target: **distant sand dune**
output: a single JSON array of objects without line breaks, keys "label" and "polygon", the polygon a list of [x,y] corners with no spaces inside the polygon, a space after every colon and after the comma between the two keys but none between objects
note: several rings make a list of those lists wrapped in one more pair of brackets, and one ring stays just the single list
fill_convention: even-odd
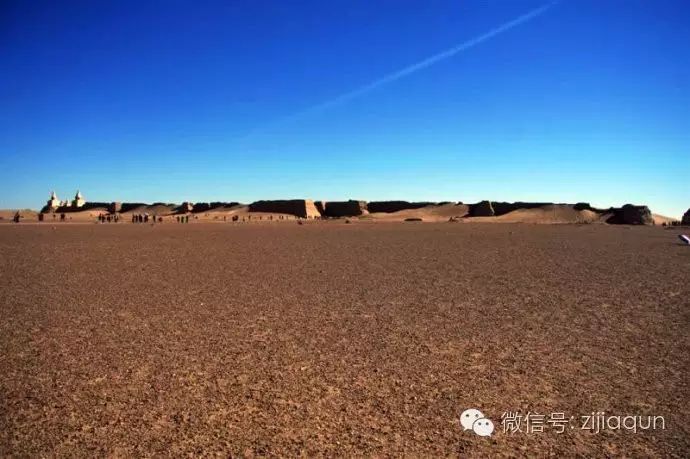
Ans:
[{"label": "distant sand dune", "polygon": [[660,225],[665,224],[663,223],[669,224],[673,222],[677,222],[679,220],[677,219],[657,214],[653,214],[653,218],[655,225]]},{"label": "distant sand dune", "polygon": [[407,209],[395,212],[386,213],[382,212],[371,213],[367,216],[362,218],[380,221],[403,221],[408,218],[420,218],[424,221],[434,222],[441,221],[446,221],[453,217],[457,218],[461,218],[467,215],[469,208],[468,205],[451,203],[440,205],[431,205],[415,209]]},{"label": "distant sand dune", "polygon": [[570,205],[548,205],[539,208],[531,209],[519,209],[497,217],[491,217],[491,219],[497,222],[550,224],[565,224],[588,223],[601,222],[601,214],[588,210],[576,210]]},{"label": "distant sand dune", "polygon": [[441,221],[446,221],[453,217],[468,222],[499,223],[524,223],[547,224],[569,224],[602,222],[602,215],[590,210],[575,210],[572,205],[553,204],[531,209],[518,209],[500,216],[490,217],[468,217],[469,206],[463,204],[459,205],[453,204],[445,204],[438,206],[429,206],[417,209],[410,209],[389,213],[372,213],[369,217],[375,220],[390,221],[403,221],[408,218],[420,218],[424,221],[434,222]]}]

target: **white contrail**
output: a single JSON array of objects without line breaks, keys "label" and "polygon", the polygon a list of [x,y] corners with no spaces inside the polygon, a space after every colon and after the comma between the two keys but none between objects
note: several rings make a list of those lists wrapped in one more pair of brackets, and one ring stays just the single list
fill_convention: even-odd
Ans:
[{"label": "white contrail", "polygon": [[460,53],[515,27],[541,15],[559,2],[561,0],[554,0],[495,28],[485,33],[402,69],[374,81],[359,88],[343,94],[325,102],[318,104],[289,116],[274,124],[281,124],[294,121],[311,114],[342,104],[387,84],[395,81]]}]

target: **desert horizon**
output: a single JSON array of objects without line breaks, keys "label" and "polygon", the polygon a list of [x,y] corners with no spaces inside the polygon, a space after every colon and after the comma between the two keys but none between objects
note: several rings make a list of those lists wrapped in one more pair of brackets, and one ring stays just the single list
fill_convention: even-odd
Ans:
[{"label": "desert horizon", "polygon": [[32,220],[41,221],[79,222],[96,221],[117,221],[140,214],[161,223],[180,215],[192,215],[192,221],[228,221],[250,221],[253,216],[255,220],[278,221],[291,218],[315,219],[346,218],[373,221],[469,221],[552,224],[579,223],[667,225],[687,224],[690,219],[690,209],[679,219],[656,214],[645,205],[626,204],[620,207],[596,208],[585,202],[578,203],[481,201],[473,204],[466,204],[461,201],[453,202],[407,201],[401,200],[367,201],[362,200],[330,201],[306,199],[291,199],[261,200],[246,204],[225,201],[168,203],[156,202],[152,204],[120,202],[88,202],[78,190],[73,200],[60,200],[55,193],[51,192],[50,198],[40,211],[28,209],[12,210],[0,210],[0,221],[28,222]]}]

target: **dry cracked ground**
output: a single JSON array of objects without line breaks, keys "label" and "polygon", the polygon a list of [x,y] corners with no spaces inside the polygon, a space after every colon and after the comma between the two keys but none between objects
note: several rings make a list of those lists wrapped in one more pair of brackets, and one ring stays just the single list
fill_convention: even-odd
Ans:
[{"label": "dry cracked ground", "polygon": [[[0,314],[0,456],[149,456],[153,455],[292,456],[471,456],[504,455],[687,456],[690,452],[690,248],[677,243],[678,230],[597,225],[442,224],[420,223],[379,224],[325,222],[310,224],[0,225]],[[608,416],[663,416],[664,428],[636,431],[613,428],[598,432],[581,428],[579,416],[601,411]],[[562,412],[570,422],[562,433],[549,424],[540,431],[505,432],[500,418],[507,411],[546,415]],[[461,428],[458,415],[467,408],[477,408],[496,424],[492,437],[482,437]]]}]

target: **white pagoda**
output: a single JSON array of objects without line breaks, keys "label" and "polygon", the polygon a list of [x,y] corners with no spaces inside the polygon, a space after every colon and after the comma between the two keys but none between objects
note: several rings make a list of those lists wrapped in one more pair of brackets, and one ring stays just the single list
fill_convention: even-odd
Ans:
[{"label": "white pagoda", "polygon": [[72,207],[75,208],[79,208],[83,206],[84,206],[85,202],[86,202],[81,193],[78,189],[77,192],[75,196],[75,198],[72,202]]},{"label": "white pagoda", "polygon": [[49,210],[54,210],[61,206],[62,203],[58,198],[55,192],[53,190],[50,195],[50,199],[47,202],[47,206]]}]

